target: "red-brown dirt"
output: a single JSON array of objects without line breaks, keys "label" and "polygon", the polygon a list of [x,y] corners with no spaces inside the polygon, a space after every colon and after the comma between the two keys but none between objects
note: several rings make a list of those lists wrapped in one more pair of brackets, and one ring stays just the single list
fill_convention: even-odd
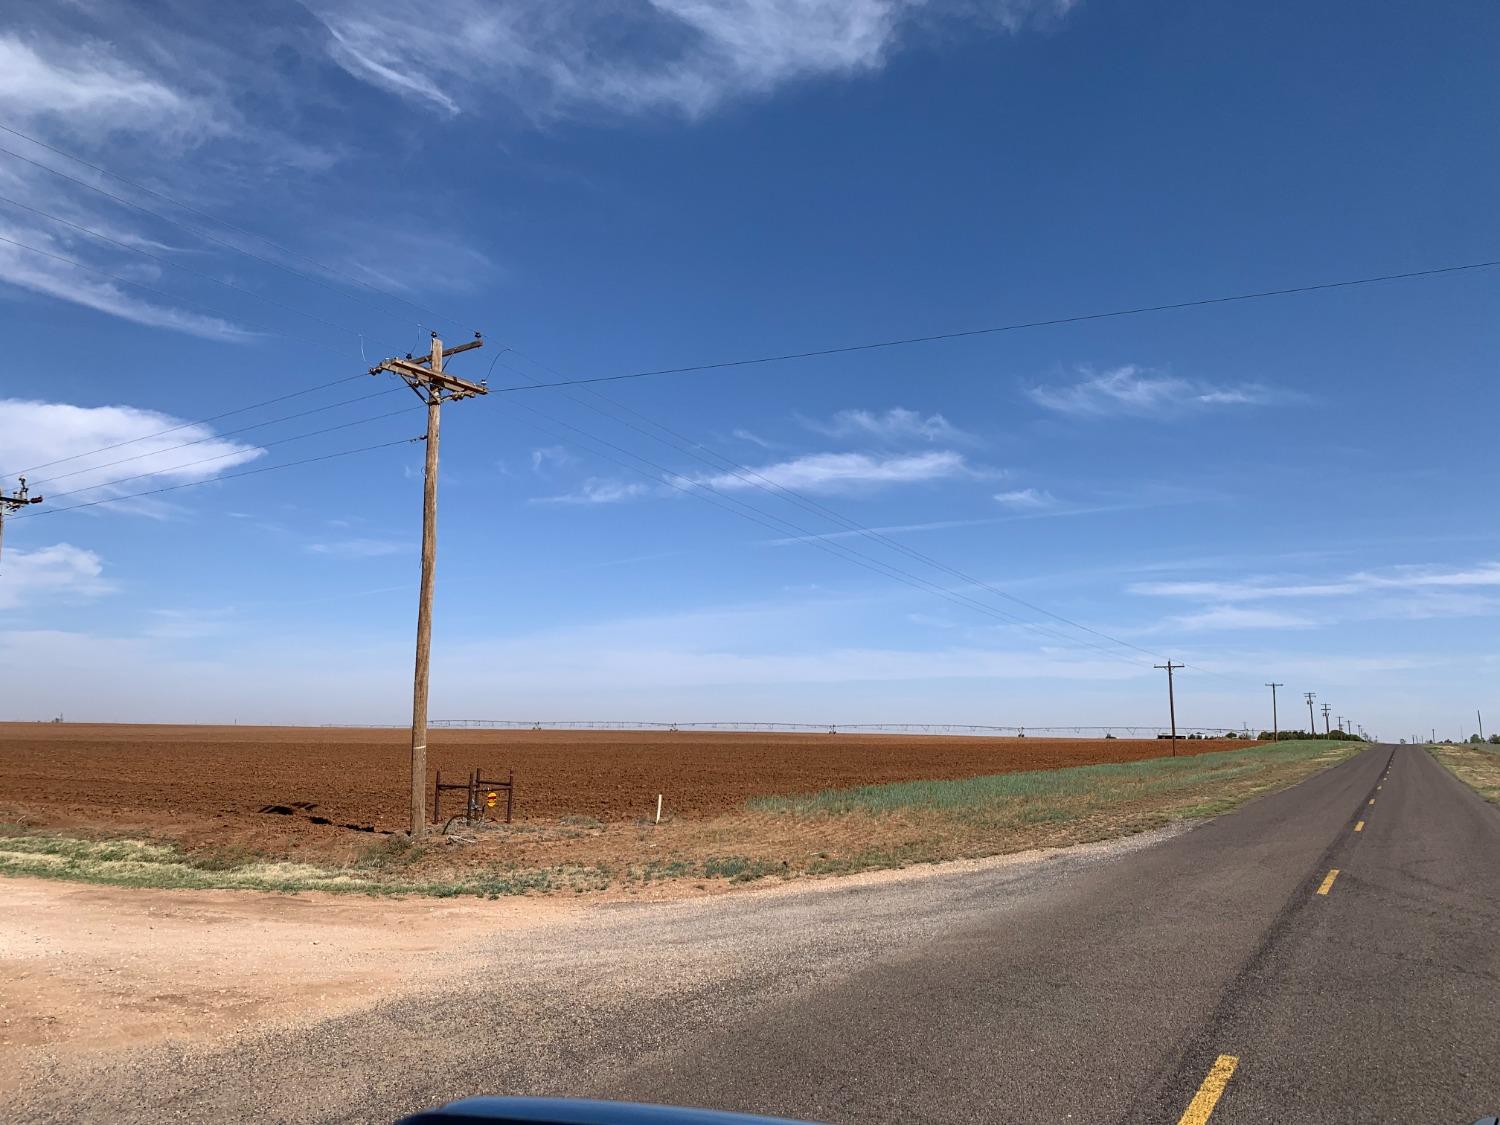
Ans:
[{"label": "red-brown dirt", "polygon": [[[336,824],[359,824],[390,831],[405,826],[409,735],[395,729],[233,727],[0,723],[0,819],[45,827],[141,829],[199,844],[228,839],[244,843],[315,844],[368,835],[258,811],[265,805],[307,802]],[[515,770],[517,820],[534,823],[572,815],[619,823],[650,816],[661,792],[669,817],[699,820],[734,809],[751,797],[920,778],[947,778],[1143,759],[1167,753],[1166,741],[982,738],[961,736],[698,732],[438,730],[431,732],[428,766],[457,780],[477,766],[498,777]],[[1201,753],[1247,745],[1241,740],[1180,741],[1179,753]]]}]

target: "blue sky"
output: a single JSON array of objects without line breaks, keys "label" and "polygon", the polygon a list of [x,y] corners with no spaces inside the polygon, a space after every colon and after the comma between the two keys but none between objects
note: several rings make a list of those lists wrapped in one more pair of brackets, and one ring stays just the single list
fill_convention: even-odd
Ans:
[{"label": "blue sky", "polygon": [[[486,347],[454,361],[454,370],[502,386],[714,362],[1471,262],[1498,256],[1500,11],[1486,3],[1191,4],[984,0],[658,0],[642,3],[317,0],[303,4],[12,4],[0,30],[0,124],[1,229],[0,307],[10,354],[0,379],[0,471],[30,473],[49,503],[8,521],[0,575],[0,656],[9,718],[400,722],[408,714],[422,447],[404,444],[219,483],[218,477],[418,435],[423,415],[407,390],[360,378],[153,438],[155,432],[359,374],[377,358],[484,331]],[[1044,725],[1164,722],[1163,657],[1182,661],[1178,718],[1187,725],[1269,724],[1267,680],[1285,682],[1284,726],[1308,689],[1383,736],[1472,728],[1475,708],[1499,709],[1500,532],[1493,523],[1497,271],[1475,272],[796,361],[468,400],[445,409],[432,715],[529,719],[936,721]]]}]

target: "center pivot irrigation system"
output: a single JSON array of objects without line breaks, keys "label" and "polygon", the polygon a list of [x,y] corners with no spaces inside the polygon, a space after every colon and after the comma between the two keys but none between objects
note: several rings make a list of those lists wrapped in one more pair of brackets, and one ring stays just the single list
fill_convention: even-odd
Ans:
[{"label": "center pivot irrigation system", "polygon": [[[995,736],[1000,735],[1051,737],[1124,734],[1130,737],[1170,737],[1170,728],[1162,726],[1109,725],[1032,726],[947,723],[835,723],[744,721],[663,722],[628,720],[533,721],[493,719],[444,719],[430,721],[429,727],[459,729],[583,730],[739,731],[743,732],[910,733]],[[1179,729],[1178,734],[1204,737],[1253,737],[1247,728],[1196,727]]]}]

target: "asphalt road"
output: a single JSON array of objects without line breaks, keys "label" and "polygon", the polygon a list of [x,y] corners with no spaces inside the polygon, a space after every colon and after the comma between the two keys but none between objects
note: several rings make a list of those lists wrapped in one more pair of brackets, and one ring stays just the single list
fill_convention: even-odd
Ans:
[{"label": "asphalt road", "polygon": [[757,892],[713,900],[609,908],[494,950],[493,967],[445,993],[395,998],[371,1012],[203,1053],[166,1048],[32,1090],[8,1120],[387,1121],[408,1110],[476,1092],[584,1095],[686,1103],[843,1123],[1076,1122],[1469,1123],[1500,1105],[1500,815],[1419,749],[1376,747],[1298,786],[1186,831],[940,877]]}]

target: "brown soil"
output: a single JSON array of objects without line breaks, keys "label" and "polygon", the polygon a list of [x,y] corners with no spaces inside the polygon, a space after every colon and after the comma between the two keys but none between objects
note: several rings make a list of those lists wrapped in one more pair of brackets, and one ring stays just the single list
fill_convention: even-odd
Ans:
[{"label": "brown soil", "polygon": [[[403,730],[0,723],[0,819],[40,827],[149,832],[195,846],[230,844],[266,851],[336,853],[369,846],[372,836],[341,825],[361,825],[389,833],[405,826],[409,735]],[[958,778],[997,773],[1138,760],[1167,752],[1161,740],[992,739],[957,736],[693,732],[440,730],[431,732],[428,766],[456,779],[476,767],[496,776],[515,771],[517,822],[537,828],[571,817],[624,825],[653,815],[657,793],[665,794],[665,816],[678,823],[709,820],[737,810],[750,797],[922,778]],[[1179,752],[1200,753],[1247,745],[1240,740],[1179,742]],[[264,806],[300,803],[312,806],[291,816],[262,813]]]}]

